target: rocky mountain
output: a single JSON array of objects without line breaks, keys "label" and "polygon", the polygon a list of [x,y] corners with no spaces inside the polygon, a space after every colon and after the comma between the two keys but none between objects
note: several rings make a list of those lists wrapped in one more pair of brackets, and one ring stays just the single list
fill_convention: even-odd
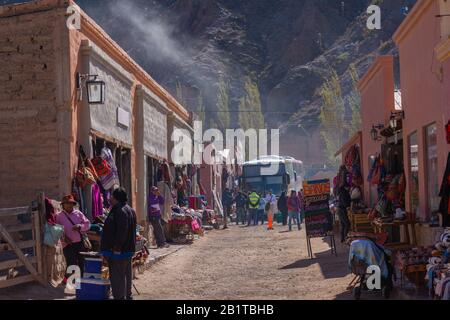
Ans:
[{"label": "rocky mountain", "polygon": [[[318,134],[321,99],[316,92],[334,69],[340,77],[345,97],[352,89],[348,68],[352,63],[361,77],[377,54],[397,54],[390,38],[404,17],[401,8],[407,5],[411,7],[415,1],[397,0],[226,0],[77,0],[78,4],[93,18],[140,64],[158,81],[168,88],[183,104],[193,111],[202,111],[210,124],[228,123],[230,127],[240,127],[245,106],[242,102],[248,93],[248,83],[252,82],[253,95],[260,94],[261,108],[255,108],[250,112],[262,112],[268,128],[284,127],[281,151],[302,159],[309,163],[323,162],[323,144]],[[367,8],[373,2],[382,7],[382,29],[371,31],[366,28]],[[227,110],[217,104],[224,96],[219,93],[227,92]]]}]

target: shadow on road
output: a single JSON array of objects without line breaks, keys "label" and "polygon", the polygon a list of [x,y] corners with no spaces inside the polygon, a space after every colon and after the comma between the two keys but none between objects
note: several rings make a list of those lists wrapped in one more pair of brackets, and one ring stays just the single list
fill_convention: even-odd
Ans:
[{"label": "shadow on road", "polygon": [[298,269],[307,268],[313,265],[318,264],[324,277],[327,279],[331,279],[340,278],[347,276],[350,272],[347,265],[348,254],[348,250],[344,249],[346,248],[338,245],[338,257],[331,253],[331,249],[327,251],[314,254],[314,259],[304,258],[293,263],[280,268],[280,270]]}]

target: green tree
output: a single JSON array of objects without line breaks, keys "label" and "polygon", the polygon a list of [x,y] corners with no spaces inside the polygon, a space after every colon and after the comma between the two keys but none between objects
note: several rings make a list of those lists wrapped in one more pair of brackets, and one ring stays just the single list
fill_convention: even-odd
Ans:
[{"label": "green tree", "polygon": [[337,151],[343,144],[346,131],[345,120],[345,103],[342,97],[342,90],[339,77],[336,71],[332,70],[329,78],[325,82],[319,92],[320,96],[322,99],[322,104],[319,117],[321,124],[320,133],[325,145],[325,153],[331,165],[336,166],[338,165],[335,155]]},{"label": "green tree", "polygon": [[217,119],[218,129],[225,130],[229,128],[230,126],[229,99],[228,86],[223,77],[224,76],[220,76],[218,87],[217,101],[216,105],[217,109]]},{"label": "green tree", "polygon": [[351,119],[345,123],[347,123],[346,127],[350,136],[352,136],[362,128],[361,112],[360,107],[361,102],[360,95],[358,88],[359,77],[356,68],[354,64],[351,64],[349,68],[349,73],[351,77],[352,81],[352,90],[349,96],[347,101],[350,109],[351,115]]},{"label": "green tree", "polygon": [[195,112],[198,116],[200,121],[204,123],[205,123],[206,117],[206,111],[205,106],[203,100],[203,96],[201,92],[200,93],[198,97],[198,101],[197,106]]},{"label": "green tree", "polygon": [[242,128],[246,130],[251,128],[256,129],[261,129],[265,128],[265,124],[264,117],[262,113],[260,93],[259,89],[257,84],[253,82],[251,76],[246,76],[244,84],[244,96],[240,99],[239,106],[239,124]]},{"label": "green tree", "polygon": [[[352,83],[352,89],[347,98],[343,97],[340,77],[335,70],[331,69],[329,78],[325,82],[319,91],[319,94],[322,99],[321,111],[319,119],[321,124],[320,133],[325,145],[325,152],[330,165],[337,167],[339,164],[335,156],[338,149],[345,143],[347,139],[361,129],[360,100],[359,92],[357,87],[359,80],[358,74],[355,65],[351,64],[348,70]],[[348,106],[350,118],[347,117],[346,106]]]}]

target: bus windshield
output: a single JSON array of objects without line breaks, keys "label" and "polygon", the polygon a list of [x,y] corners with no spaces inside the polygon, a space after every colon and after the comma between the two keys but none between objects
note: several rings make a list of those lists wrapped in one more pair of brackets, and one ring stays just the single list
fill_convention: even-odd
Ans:
[{"label": "bus windshield", "polygon": [[258,193],[263,193],[264,191],[264,185],[263,178],[261,177],[254,177],[250,178],[246,178],[244,181],[244,190],[251,191],[255,191]]},{"label": "bus windshield", "polygon": [[280,196],[283,190],[283,177],[281,176],[273,176],[269,177],[265,177],[266,192],[270,191],[271,190],[276,196]]}]

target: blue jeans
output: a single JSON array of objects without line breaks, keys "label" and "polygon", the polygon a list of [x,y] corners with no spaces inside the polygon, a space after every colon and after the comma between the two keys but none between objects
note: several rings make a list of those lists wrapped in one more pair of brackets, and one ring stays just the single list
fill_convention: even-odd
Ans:
[{"label": "blue jeans", "polygon": [[295,219],[297,220],[297,222],[299,230],[300,230],[301,227],[300,212],[296,211],[289,211],[288,216],[288,222],[290,232],[292,229],[292,220]]},{"label": "blue jeans", "polygon": [[264,225],[265,219],[265,210],[263,209],[258,209],[257,212],[257,225],[260,220],[261,220],[262,224],[263,225]]},{"label": "blue jeans", "polygon": [[248,221],[247,225],[250,226],[253,219],[254,225],[257,225],[257,220],[258,222],[257,215],[257,209],[249,209],[248,219],[247,223]]}]

